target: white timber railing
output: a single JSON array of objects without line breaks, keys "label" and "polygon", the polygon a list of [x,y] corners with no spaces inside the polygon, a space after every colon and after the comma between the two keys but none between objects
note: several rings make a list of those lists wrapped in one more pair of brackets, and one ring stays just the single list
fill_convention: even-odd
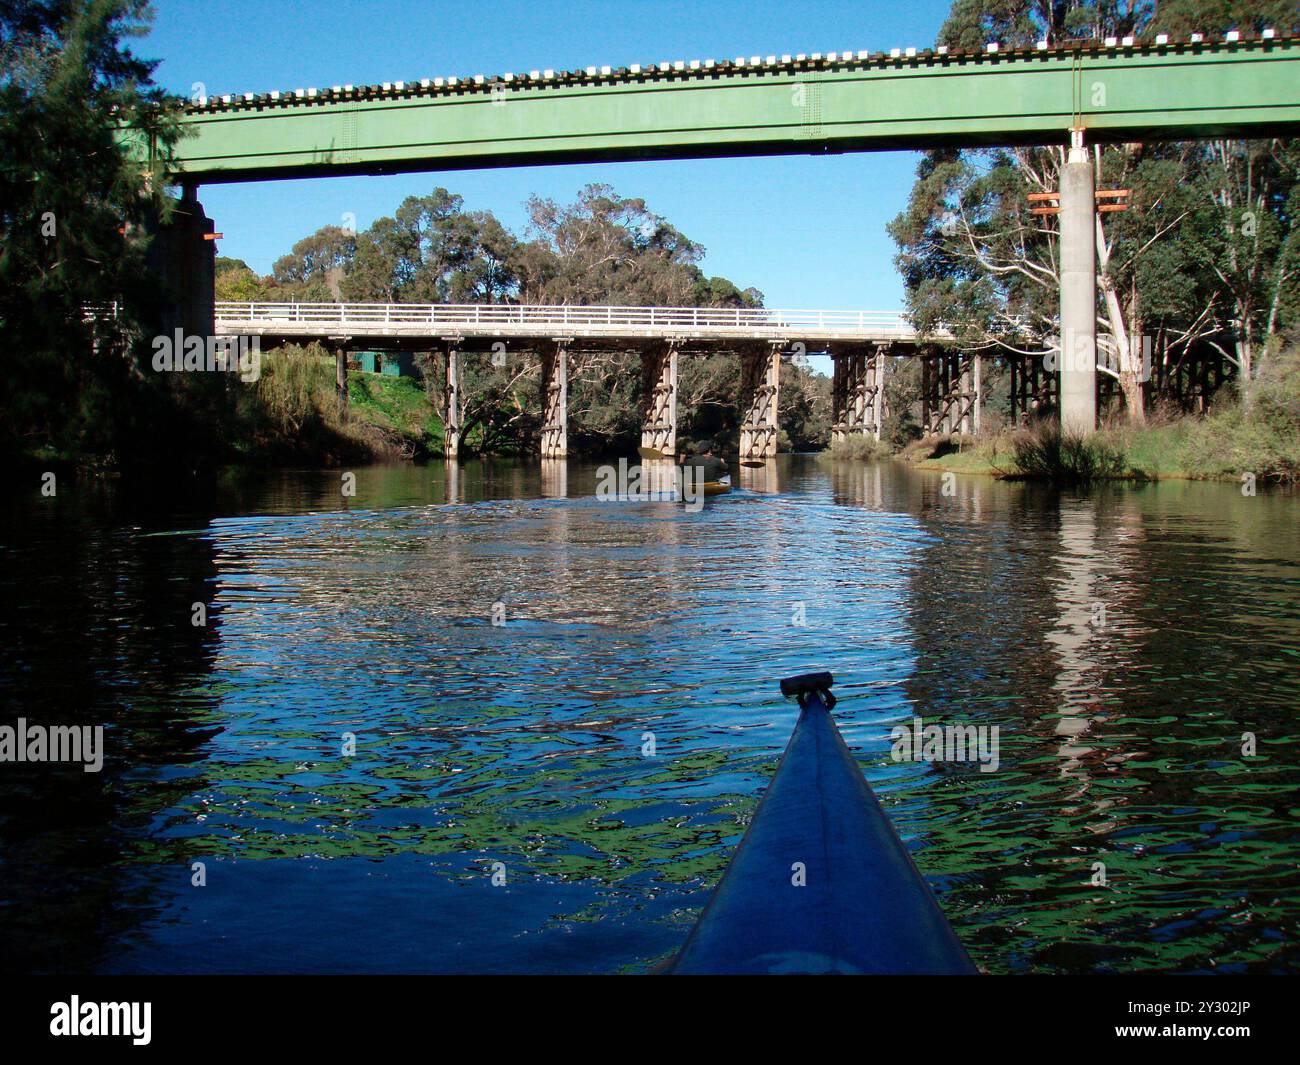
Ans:
[{"label": "white timber railing", "polygon": [[238,302],[220,301],[215,304],[216,322],[229,326],[253,323],[279,323],[340,328],[388,326],[470,327],[487,328],[495,326],[550,329],[566,327],[618,329],[754,330],[860,331],[866,335],[884,332],[910,334],[913,330],[904,313],[893,311],[743,308],[595,306],[484,304],[382,304],[358,303]]}]

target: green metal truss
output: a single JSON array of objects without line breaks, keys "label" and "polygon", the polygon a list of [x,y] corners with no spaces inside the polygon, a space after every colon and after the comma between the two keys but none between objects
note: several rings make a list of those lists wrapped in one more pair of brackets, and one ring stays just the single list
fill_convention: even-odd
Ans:
[{"label": "green metal truss", "polygon": [[1065,143],[1071,126],[1082,127],[1093,142],[1293,134],[1300,130],[1300,38],[1253,38],[1149,44],[1095,44],[1000,53],[838,54],[700,63],[519,75],[214,98],[187,108],[175,163],[177,180],[199,184],[303,176],[389,173],[585,161],[815,153],[960,145]]}]

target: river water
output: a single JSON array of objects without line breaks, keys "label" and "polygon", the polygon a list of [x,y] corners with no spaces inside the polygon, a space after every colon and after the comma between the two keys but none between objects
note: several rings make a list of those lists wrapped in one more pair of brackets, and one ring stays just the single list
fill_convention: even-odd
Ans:
[{"label": "river water", "polygon": [[[938,474],[793,456],[747,475],[748,487],[691,512],[674,503],[597,501],[595,466],[501,462],[360,468],[346,498],[340,471],[234,475],[205,490],[100,484],[64,485],[53,499],[30,493],[0,518],[0,723],[104,724],[105,766],[0,763],[0,963],[8,970],[82,972],[642,972],[673,954],[727,863],[798,715],[776,689],[780,676],[824,668],[836,673],[840,728],[970,953],[987,972],[1300,971],[1300,497],[1275,491],[1244,498],[1236,486],[1175,482],[1074,493],[959,476],[950,495]],[[998,726],[999,767],[892,760],[890,728],[913,721]]]}]

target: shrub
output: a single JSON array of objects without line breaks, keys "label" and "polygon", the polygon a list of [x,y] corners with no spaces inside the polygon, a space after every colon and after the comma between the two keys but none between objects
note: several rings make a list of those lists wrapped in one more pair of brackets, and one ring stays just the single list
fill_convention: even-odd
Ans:
[{"label": "shrub", "polygon": [[1265,362],[1252,388],[1252,404],[1249,414],[1238,403],[1222,404],[1207,418],[1193,422],[1188,431],[1183,456],[1184,472],[1195,477],[1236,479],[1244,470],[1252,472],[1261,479],[1292,481],[1300,479],[1300,344],[1292,343],[1287,349]]},{"label": "shrub", "polygon": [[855,461],[871,461],[888,456],[891,452],[888,446],[870,436],[858,434],[851,434],[840,440],[833,442],[829,450],[830,457],[838,460]]},{"label": "shrub", "polygon": [[1098,480],[1125,476],[1127,469],[1125,452],[1095,435],[1084,437],[1063,433],[1054,422],[1018,433],[1011,441],[1012,459],[1016,473],[1022,476],[1067,485],[1086,485]]}]

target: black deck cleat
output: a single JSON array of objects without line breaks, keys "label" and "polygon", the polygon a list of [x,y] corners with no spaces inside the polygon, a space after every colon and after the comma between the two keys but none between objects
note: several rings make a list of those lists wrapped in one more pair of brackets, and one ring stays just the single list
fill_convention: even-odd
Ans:
[{"label": "black deck cleat", "polygon": [[829,709],[834,707],[835,699],[830,690],[834,682],[833,675],[827,671],[822,672],[810,673],[782,679],[780,683],[781,692],[785,698],[796,697],[801,707],[804,705],[806,697],[811,694],[818,694]]}]

